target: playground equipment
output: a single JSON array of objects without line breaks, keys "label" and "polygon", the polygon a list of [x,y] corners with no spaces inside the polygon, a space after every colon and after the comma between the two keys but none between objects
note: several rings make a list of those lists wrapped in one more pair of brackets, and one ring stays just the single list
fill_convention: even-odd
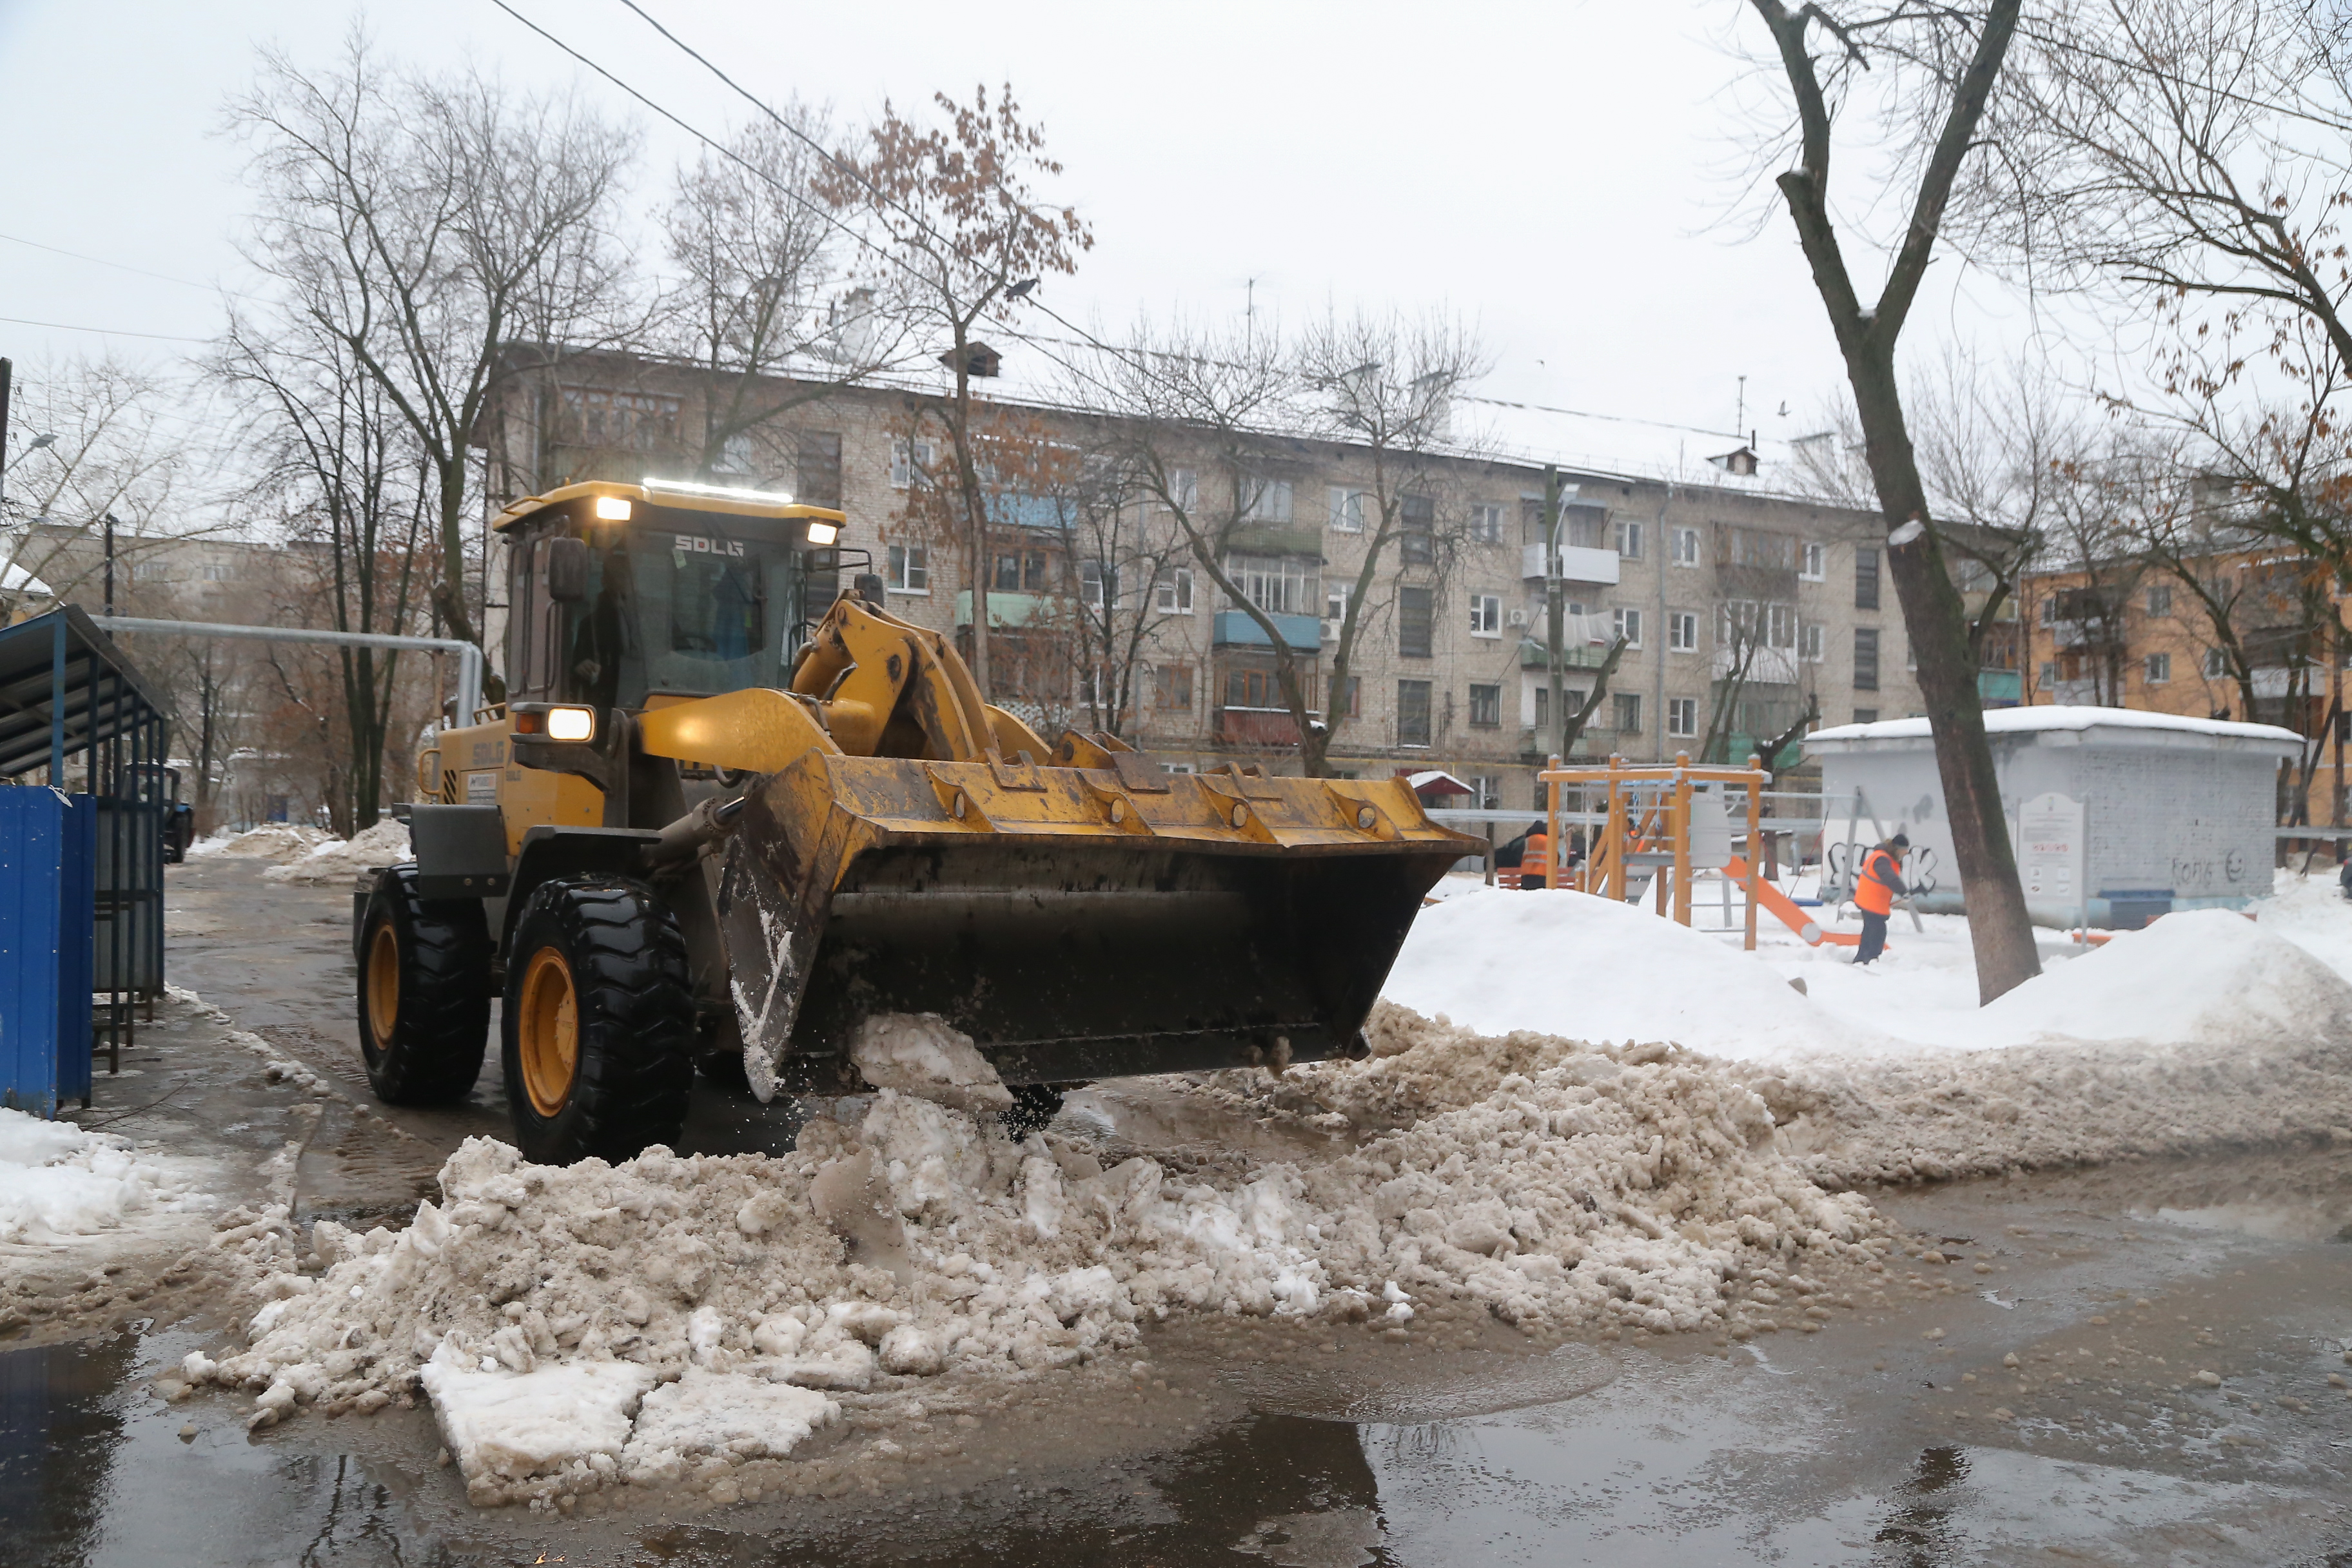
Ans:
[{"label": "playground equipment", "polygon": [[[1755,949],[1759,910],[1767,910],[1811,945],[1853,945],[1858,934],[1824,931],[1813,916],[1764,879],[1754,858],[1762,826],[1761,805],[1769,777],[1755,756],[1743,767],[1693,765],[1685,752],[1669,764],[1633,765],[1612,754],[1605,766],[1563,768],[1556,756],[1538,776],[1547,786],[1547,830],[1554,846],[1560,845],[1566,789],[1602,790],[1602,816],[1580,870],[1562,886],[1622,901],[1644,901],[1654,888],[1659,914],[1692,925],[1694,872],[1714,869],[1745,892],[1744,947]],[[1734,852],[1727,815],[1706,785],[1745,789],[1747,857]]]}]

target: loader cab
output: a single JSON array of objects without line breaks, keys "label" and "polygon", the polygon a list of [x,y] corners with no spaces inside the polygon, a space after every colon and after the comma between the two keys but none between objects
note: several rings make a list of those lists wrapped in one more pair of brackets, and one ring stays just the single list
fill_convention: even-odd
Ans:
[{"label": "loader cab", "polygon": [[514,699],[640,710],[662,700],[785,686],[798,648],[837,591],[839,513],[750,491],[594,484],[568,487],[500,522],[511,543],[506,670]]}]

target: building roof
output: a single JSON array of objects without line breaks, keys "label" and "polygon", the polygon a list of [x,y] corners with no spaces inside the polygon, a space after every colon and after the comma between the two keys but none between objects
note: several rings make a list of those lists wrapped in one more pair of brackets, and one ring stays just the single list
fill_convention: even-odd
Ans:
[{"label": "building roof", "polygon": [[[2092,706],[2042,705],[1986,710],[1983,717],[1989,734],[2006,734],[2058,731],[2082,732],[2098,729],[2157,731],[2267,743],[2296,751],[2305,742],[2301,735],[2282,727],[2204,719],[2144,710]],[[1931,735],[1929,721],[1925,716],[1824,728],[1803,738],[1807,749],[1853,750],[1871,742],[1927,740]]]}]

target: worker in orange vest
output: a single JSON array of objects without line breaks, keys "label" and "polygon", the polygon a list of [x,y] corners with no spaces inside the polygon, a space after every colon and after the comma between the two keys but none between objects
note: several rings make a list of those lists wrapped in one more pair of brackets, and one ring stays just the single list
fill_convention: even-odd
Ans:
[{"label": "worker in orange vest", "polygon": [[1545,823],[1539,821],[1530,827],[1524,838],[1520,862],[1520,889],[1538,889],[1548,887],[1550,865],[1549,840]]},{"label": "worker in orange vest", "polygon": [[1853,890],[1853,900],[1862,914],[1863,929],[1854,963],[1866,964],[1875,960],[1884,950],[1889,917],[1895,899],[1907,894],[1899,871],[1910,844],[1906,835],[1899,831],[1868,854]]}]

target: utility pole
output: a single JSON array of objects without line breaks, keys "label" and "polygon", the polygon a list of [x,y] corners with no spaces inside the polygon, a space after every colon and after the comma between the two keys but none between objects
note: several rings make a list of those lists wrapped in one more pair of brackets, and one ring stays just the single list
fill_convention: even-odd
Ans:
[{"label": "utility pole", "polygon": [[104,562],[103,592],[104,614],[111,617],[115,613],[115,531],[117,524],[117,518],[110,511],[103,516]]},{"label": "utility pole", "polygon": [[[0,480],[4,480],[8,460],[6,444],[13,375],[13,363],[9,358],[0,357]],[[5,509],[0,509],[0,526],[5,526]]]}]

